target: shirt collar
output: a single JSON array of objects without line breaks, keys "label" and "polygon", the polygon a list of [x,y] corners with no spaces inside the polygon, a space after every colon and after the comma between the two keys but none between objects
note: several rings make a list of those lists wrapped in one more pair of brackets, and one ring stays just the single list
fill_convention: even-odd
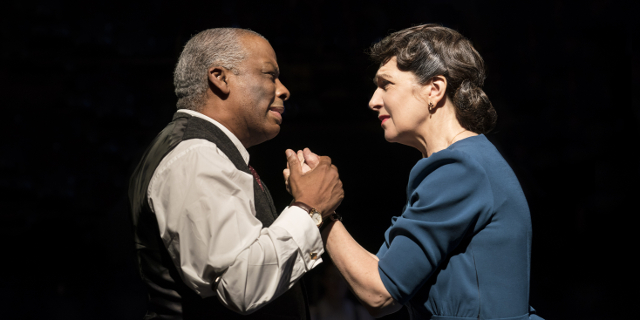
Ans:
[{"label": "shirt collar", "polygon": [[229,130],[225,126],[213,119],[199,112],[191,110],[185,109],[179,109],[178,112],[183,112],[191,115],[208,121],[217,126],[221,130],[223,131],[236,147],[239,151],[244,160],[248,164],[249,162],[249,154],[245,147],[242,144],[238,138]]}]

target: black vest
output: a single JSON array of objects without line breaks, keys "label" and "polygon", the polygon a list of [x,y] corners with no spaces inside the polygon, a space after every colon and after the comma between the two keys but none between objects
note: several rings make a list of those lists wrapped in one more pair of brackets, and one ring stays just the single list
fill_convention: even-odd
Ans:
[{"label": "black vest", "polygon": [[[238,170],[251,174],[250,170],[234,144],[218,127],[207,121],[183,112],[177,112],[170,123],[158,134],[146,151],[130,179],[129,194],[134,231],[136,260],[141,278],[147,287],[149,296],[148,311],[144,319],[249,319],[310,319],[307,300],[303,285],[300,280],[289,290],[259,310],[247,316],[240,315],[223,306],[216,297],[202,298],[184,284],[160,236],[156,217],[148,205],[147,190],[155,170],[165,156],[182,141],[190,139],[205,139],[214,143],[228,157]],[[254,200],[257,219],[261,221],[264,227],[269,227],[278,215],[268,190],[263,182],[264,192],[254,178]]]}]

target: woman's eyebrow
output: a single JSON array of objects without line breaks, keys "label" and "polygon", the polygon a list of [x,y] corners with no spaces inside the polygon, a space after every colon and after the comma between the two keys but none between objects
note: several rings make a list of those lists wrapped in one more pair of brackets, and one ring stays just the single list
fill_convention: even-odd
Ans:
[{"label": "woman's eyebrow", "polygon": [[393,79],[393,77],[392,76],[385,73],[380,73],[382,74],[376,74],[373,79],[373,81],[377,83],[378,79],[381,78],[385,79],[386,80]]},{"label": "woman's eyebrow", "polygon": [[374,84],[376,84],[377,85],[379,80],[383,80],[388,81],[393,78],[392,76],[384,73],[380,73],[382,74],[376,74],[373,79]]}]

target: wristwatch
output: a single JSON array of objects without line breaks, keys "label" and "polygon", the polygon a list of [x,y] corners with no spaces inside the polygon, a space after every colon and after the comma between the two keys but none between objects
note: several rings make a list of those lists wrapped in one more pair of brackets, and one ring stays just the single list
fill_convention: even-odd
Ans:
[{"label": "wristwatch", "polygon": [[321,227],[323,223],[323,219],[321,213],[314,208],[311,207],[304,203],[299,201],[296,201],[291,204],[291,206],[297,206],[306,211],[310,216],[313,220],[317,227],[319,228]]}]

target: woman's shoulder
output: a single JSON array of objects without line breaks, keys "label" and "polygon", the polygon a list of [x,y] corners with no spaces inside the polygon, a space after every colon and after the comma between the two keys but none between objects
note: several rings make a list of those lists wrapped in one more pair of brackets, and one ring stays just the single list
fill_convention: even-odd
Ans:
[{"label": "woman's shoulder", "polygon": [[434,153],[430,157],[421,159],[414,167],[411,173],[418,179],[432,173],[437,170],[442,171],[464,171],[469,170],[474,171],[485,172],[485,167],[494,160],[502,159],[502,157],[495,147],[482,133],[456,142],[447,148]]},{"label": "woman's shoulder", "polygon": [[469,150],[447,148],[432,154],[430,157],[421,159],[414,166],[411,171],[409,181],[421,182],[428,177],[433,178],[441,176],[454,177],[458,177],[464,179],[484,176],[485,172],[483,166]]},{"label": "woman's shoulder", "polygon": [[482,164],[481,157],[472,154],[472,148],[448,148],[432,154],[427,158],[421,159],[414,167],[410,175],[407,191],[408,206],[411,207],[411,214],[402,214],[408,217],[422,217],[421,213],[428,212],[442,214],[447,217],[456,216],[468,208],[474,208],[473,213],[487,213],[492,211],[494,198],[490,178],[486,168]]}]

